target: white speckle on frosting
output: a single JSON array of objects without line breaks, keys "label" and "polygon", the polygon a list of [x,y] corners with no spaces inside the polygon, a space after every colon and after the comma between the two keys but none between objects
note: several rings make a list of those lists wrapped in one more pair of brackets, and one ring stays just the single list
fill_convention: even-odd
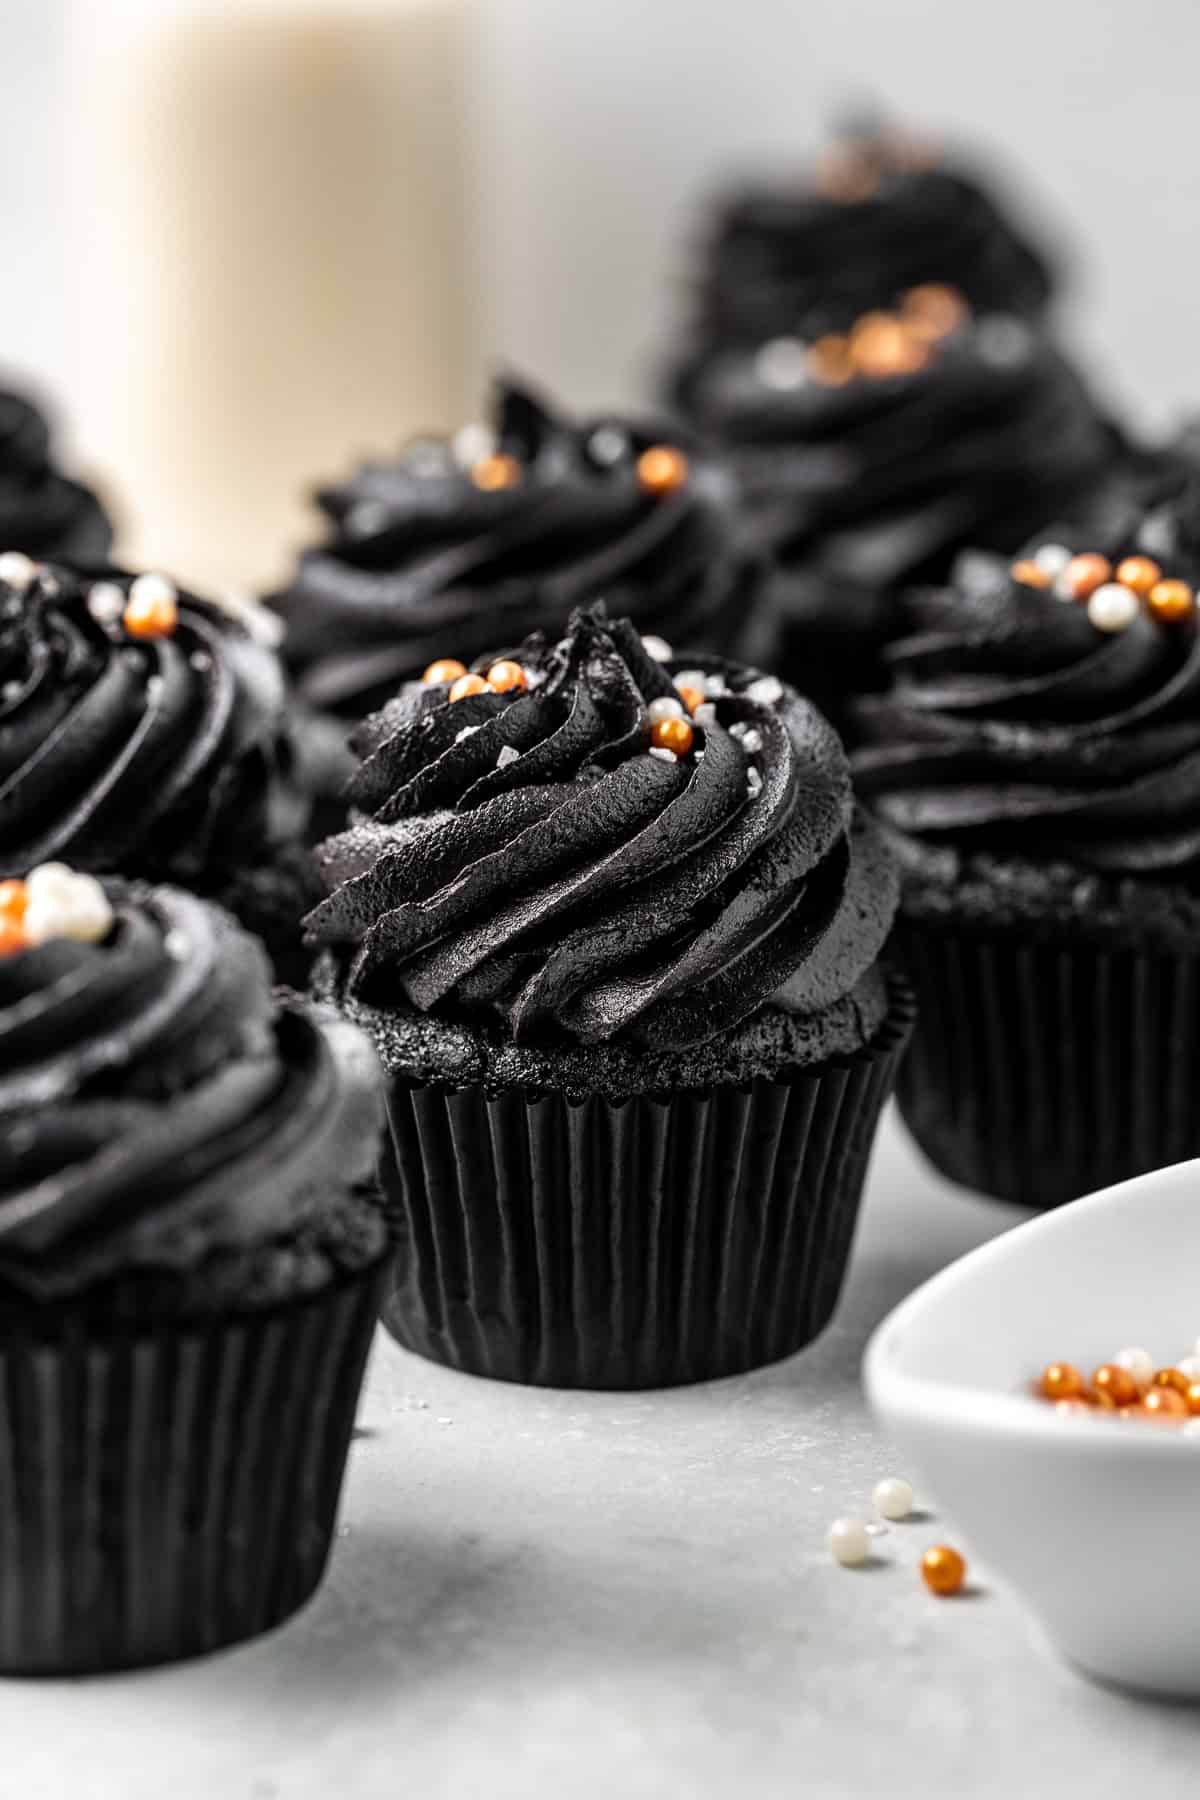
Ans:
[{"label": "white speckle on frosting", "polygon": [[388,508],[379,500],[367,500],[355,504],[346,515],[345,528],[352,535],[359,537],[371,536],[386,526],[388,519]]},{"label": "white speckle on frosting", "polygon": [[519,760],[520,752],[511,745],[503,745],[498,753],[496,766],[502,769]]},{"label": "white speckle on frosting", "polygon": [[776,677],[768,675],[759,677],[742,690],[743,697],[758,703],[768,705],[776,704],[783,696],[783,686]]},{"label": "white speckle on frosting", "polygon": [[495,453],[497,446],[496,435],[486,424],[476,421],[464,425],[454,435],[451,442],[452,453],[455,461],[460,467],[468,470]]},{"label": "white speckle on frosting", "polygon": [[22,683],[16,679],[4,683],[0,691],[0,695],[6,702],[13,702],[19,698],[23,691]]},{"label": "white speckle on frosting", "polygon": [[206,651],[198,650],[189,655],[189,663],[192,669],[198,673],[207,673],[212,667],[212,658]]},{"label": "white speckle on frosting", "polygon": [[670,661],[673,655],[672,647],[662,637],[652,634],[642,636],[642,644],[646,653],[652,660],[662,663]]},{"label": "white speckle on frosting", "polygon": [[658,760],[674,764],[678,759],[676,753],[668,748],[660,746],[652,746],[647,753]]},{"label": "white speckle on frosting", "polygon": [[1032,340],[1028,328],[1016,318],[1003,314],[991,314],[980,319],[976,332],[976,341],[981,357],[998,367],[1012,367],[1025,360],[1030,351]]},{"label": "white speckle on frosting", "polygon": [[756,799],[761,792],[763,784],[761,773],[755,766],[751,765],[747,770],[747,788],[749,799]]},{"label": "white speckle on frosting", "polygon": [[216,591],[212,597],[213,603],[219,610],[238,624],[258,643],[268,648],[277,648],[282,642],[286,631],[283,618],[248,592],[234,589]]},{"label": "white speckle on frosting", "polygon": [[187,935],[181,930],[177,928],[168,931],[164,937],[163,944],[164,950],[168,957],[175,961],[182,962],[187,960],[189,955],[189,945]]},{"label": "white speckle on frosting", "polygon": [[483,728],[478,725],[466,725],[457,733],[454,741],[458,743],[462,742]]},{"label": "white speckle on frosting", "polygon": [[693,716],[694,722],[706,727],[716,726],[717,720],[716,706],[711,702],[706,701],[696,707]]},{"label": "white speckle on frosting", "polygon": [[755,755],[761,753],[763,746],[763,740],[760,732],[754,727],[743,721],[739,721],[730,727],[730,734],[740,741],[743,749],[747,755]]},{"label": "white speckle on frosting", "polygon": [[587,442],[587,451],[593,462],[603,467],[611,467],[626,457],[630,449],[630,440],[625,432],[614,426],[600,426],[591,433]]},{"label": "white speckle on frosting", "polygon": [[716,697],[727,694],[729,690],[727,678],[717,671],[704,677],[704,690],[708,695]]},{"label": "white speckle on frosting", "polygon": [[0,555],[0,581],[17,592],[24,592],[31,586],[38,573],[38,566],[30,557],[19,551],[8,551]]},{"label": "white speckle on frosting", "polygon": [[158,705],[161,701],[164,691],[164,681],[162,677],[157,675],[152,675],[146,681],[146,699],[152,705]]},{"label": "white speckle on frosting", "polygon": [[693,687],[703,693],[709,693],[708,683],[709,678],[704,671],[695,668],[676,672],[673,679],[677,687]]},{"label": "white speckle on frosting", "polygon": [[91,617],[102,625],[116,624],[122,619],[126,604],[126,598],[123,589],[115,582],[99,581],[92,584],[87,593],[86,606]]},{"label": "white speckle on frosting", "polygon": [[800,339],[785,336],[771,340],[760,348],[755,356],[755,373],[764,386],[779,391],[789,391],[803,386],[808,377],[807,356],[806,347]]}]

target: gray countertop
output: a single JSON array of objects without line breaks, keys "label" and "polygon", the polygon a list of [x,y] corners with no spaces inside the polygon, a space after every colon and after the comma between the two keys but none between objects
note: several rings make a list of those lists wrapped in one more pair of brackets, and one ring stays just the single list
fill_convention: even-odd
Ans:
[{"label": "gray countertop", "polygon": [[743,1795],[825,1797],[1172,1797],[1195,1790],[1200,1752],[1200,1711],[1135,1701],[1088,1686],[1047,1657],[1012,1600],[981,1577],[977,1596],[941,1603],[924,1594],[915,1567],[921,1549],[951,1529],[935,1518],[889,1530],[876,1569],[843,1572],[827,1559],[823,1534],[835,1514],[864,1510],[873,1482],[896,1468],[865,1414],[858,1374],[867,1332],[917,1281],[1020,1216],[938,1183],[889,1117],[877,1153],[848,1288],[834,1324],[813,1350],[760,1374],[675,1392],[620,1396],[522,1389],[459,1377],[409,1356],[381,1335],[373,1353],[332,1569],[317,1599],[289,1626],[248,1648],[171,1670],[75,1683],[0,1683],[4,1800],[393,1800],[513,1800],[539,1796],[629,1800]]}]

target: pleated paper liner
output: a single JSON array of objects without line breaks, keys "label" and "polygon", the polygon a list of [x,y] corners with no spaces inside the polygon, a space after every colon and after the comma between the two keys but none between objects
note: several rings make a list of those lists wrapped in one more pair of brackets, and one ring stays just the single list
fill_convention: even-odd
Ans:
[{"label": "pleated paper liner", "polygon": [[65,1309],[61,1331],[41,1341],[0,1336],[0,1674],[78,1674],[166,1662],[215,1650],[266,1631],[295,1611],[319,1584],[328,1555],[361,1380],[389,1260],[385,1257],[307,1298],[233,1318],[105,1332]]},{"label": "pleated paper liner", "polygon": [[383,1158],[383,1180],[403,1219],[395,1286],[384,1308],[385,1325],[403,1345],[432,1359],[477,1374],[533,1384],[613,1389],[673,1385],[739,1372],[784,1357],[811,1341],[828,1321],[839,1296],[876,1125],[913,1022],[911,995],[896,980],[887,1019],[870,1046],[853,1056],[750,1085],[614,1102],[517,1091],[491,1096],[479,1085],[456,1091],[394,1079],[389,1088],[391,1155]]},{"label": "pleated paper liner", "polygon": [[1195,1089],[1200,1056],[1200,960],[1185,955],[1106,947],[1075,939],[1033,944],[992,931],[922,922],[901,925],[896,943],[918,997],[919,1021],[898,1082],[898,1101],[906,1124],[929,1159],[953,1180],[998,1198],[1046,1208],[1146,1171],[1200,1155],[1200,1110]]}]

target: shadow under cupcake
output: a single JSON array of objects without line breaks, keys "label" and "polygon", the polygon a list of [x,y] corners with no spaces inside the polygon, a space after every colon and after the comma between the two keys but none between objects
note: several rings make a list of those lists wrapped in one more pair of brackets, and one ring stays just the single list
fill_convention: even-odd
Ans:
[{"label": "shadow under cupcake", "polygon": [[329,896],[308,918],[311,938],[328,949],[316,986],[374,1039],[387,1073],[390,1135],[382,1176],[405,1224],[395,1284],[384,1318],[401,1343],[441,1362],[508,1380],[597,1387],[657,1386],[734,1373],[800,1349],[828,1322],[840,1290],[874,1129],[912,1020],[907,990],[877,960],[895,908],[896,878],[875,834],[856,814],[843,750],[819,713],[772,678],[709,657],[684,668],[655,660],[633,627],[598,605],[576,612],[561,642],[536,634],[512,655],[448,679],[410,685],[356,733],[355,824],[317,851]]}]

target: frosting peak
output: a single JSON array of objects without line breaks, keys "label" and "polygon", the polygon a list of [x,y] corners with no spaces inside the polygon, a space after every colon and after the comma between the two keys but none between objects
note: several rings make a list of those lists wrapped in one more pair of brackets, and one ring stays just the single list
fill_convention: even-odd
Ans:
[{"label": "frosting peak", "polygon": [[888,927],[890,905],[863,897],[890,891],[854,814],[846,759],[833,732],[812,707],[772,678],[708,658],[685,670],[654,660],[631,624],[595,605],[576,611],[561,642],[536,633],[513,655],[524,684],[462,693],[440,681],[410,686],[358,731],[351,799],[362,819],[317,852],[330,895],[307,920],[312,940],[339,949],[350,994],[450,1016],[500,1016],[516,1040],[687,1044],[728,1028],[785,988],[797,1011],[816,1011],[848,992],[874,959]]}]

